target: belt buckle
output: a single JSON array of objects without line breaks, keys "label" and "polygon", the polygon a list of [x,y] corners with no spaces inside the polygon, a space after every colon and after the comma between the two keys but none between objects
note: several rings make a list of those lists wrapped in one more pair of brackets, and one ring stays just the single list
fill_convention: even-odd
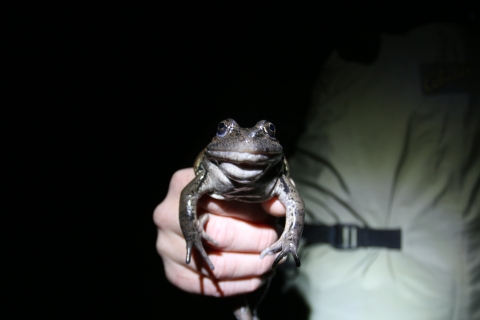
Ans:
[{"label": "belt buckle", "polygon": [[358,248],[358,232],[359,226],[352,224],[338,224],[334,226],[333,231],[332,238],[330,242],[332,246],[338,249],[354,249]]}]

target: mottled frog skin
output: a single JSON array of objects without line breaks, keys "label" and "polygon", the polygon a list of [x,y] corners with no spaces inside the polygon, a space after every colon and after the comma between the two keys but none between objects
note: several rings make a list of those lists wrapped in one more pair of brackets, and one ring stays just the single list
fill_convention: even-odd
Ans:
[{"label": "mottled frog skin", "polygon": [[202,239],[216,245],[216,241],[206,234],[204,230],[204,225],[208,218],[208,214],[202,215],[198,220],[196,211],[198,199],[205,193],[216,199],[233,200],[257,203],[267,201],[276,195],[286,209],[286,222],[284,230],[278,241],[262,251],[260,257],[272,254],[278,253],[273,263],[272,269],[286,256],[291,253],[294,258],[297,266],[300,266],[297,250],[304,224],[304,203],[289,175],[288,165],[283,153],[283,148],[275,137],[276,130],[273,124],[265,120],[259,121],[253,128],[242,128],[233,119],[226,119],[219,123],[216,135],[203,151],[198,156],[194,165],[195,177],[181,192],[179,221],[186,243],[186,263],[190,264],[193,246],[197,249],[211,270],[215,269],[202,244]]}]

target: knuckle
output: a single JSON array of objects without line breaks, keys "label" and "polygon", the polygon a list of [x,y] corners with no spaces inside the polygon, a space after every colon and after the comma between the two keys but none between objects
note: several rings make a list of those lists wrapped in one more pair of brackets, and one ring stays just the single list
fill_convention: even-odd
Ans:
[{"label": "knuckle", "polygon": [[167,257],[170,250],[170,245],[166,242],[168,242],[165,238],[166,235],[163,232],[159,231],[157,237],[156,245],[156,249],[159,255],[163,258]]},{"label": "knuckle", "polygon": [[165,199],[164,201],[159,204],[155,209],[153,214],[153,218],[155,225],[159,228],[163,227],[162,226],[166,221],[166,214],[169,210],[167,208],[168,205]]},{"label": "knuckle", "polygon": [[169,187],[170,190],[178,192],[178,193],[193,179],[194,175],[192,167],[187,169],[182,169],[175,172],[172,176]]},{"label": "knuckle", "polygon": [[153,213],[153,220],[158,229],[169,229],[173,230],[179,228],[179,214],[178,216],[179,208],[179,203],[178,199],[175,199],[171,197],[168,197],[158,205],[155,209]]}]

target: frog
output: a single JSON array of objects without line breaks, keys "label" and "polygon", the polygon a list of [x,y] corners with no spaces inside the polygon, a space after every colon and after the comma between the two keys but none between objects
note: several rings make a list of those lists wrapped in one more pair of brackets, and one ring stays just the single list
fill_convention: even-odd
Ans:
[{"label": "frog", "polygon": [[265,202],[276,196],[286,209],[285,227],[279,239],[261,252],[260,258],[278,253],[272,265],[272,269],[276,268],[280,261],[291,254],[298,268],[301,264],[297,252],[304,224],[305,210],[304,201],[297,190],[294,182],[290,175],[289,167],[281,145],[276,137],[276,127],[270,122],[266,120],[259,121],[253,128],[243,128],[234,120],[229,118],[222,121],[218,124],[216,134],[211,141],[199,154],[194,163],[195,177],[184,188],[181,193],[179,211],[180,226],[186,242],[186,264],[190,264],[193,247],[197,249],[210,269],[214,271],[214,266],[208,256],[201,241],[205,240],[214,245],[219,244],[205,232],[204,226],[210,216],[206,213],[197,218],[197,202],[203,195],[208,194],[211,198],[229,201],[234,200],[253,203]]}]

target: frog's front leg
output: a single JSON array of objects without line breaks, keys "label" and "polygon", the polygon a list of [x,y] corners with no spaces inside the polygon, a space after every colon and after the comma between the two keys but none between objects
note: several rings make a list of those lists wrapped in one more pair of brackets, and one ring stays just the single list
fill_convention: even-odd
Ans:
[{"label": "frog's front leg", "polygon": [[298,247],[303,229],[304,223],[305,208],[304,203],[294,184],[288,176],[282,175],[279,179],[275,187],[274,193],[277,195],[280,201],[286,208],[286,221],[284,231],[278,240],[272,245],[261,252],[261,258],[268,254],[268,255],[280,252],[274,261],[272,268],[275,268],[282,258],[291,253],[295,260],[297,268],[300,266],[300,260],[297,254]]},{"label": "frog's front leg", "polygon": [[179,219],[182,232],[186,241],[186,246],[187,250],[186,257],[186,264],[189,264],[191,260],[192,250],[193,245],[199,252],[212,271],[214,267],[205,250],[202,243],[202,238],[217,246],[219,244],[204,231],[204,226],[209,217],[208,213],[199,218],[201,219],[197,219],[197,203],[199,198],[204,194],[209,191],[206,175],[198,175],[181,191],[180,202]]}]

